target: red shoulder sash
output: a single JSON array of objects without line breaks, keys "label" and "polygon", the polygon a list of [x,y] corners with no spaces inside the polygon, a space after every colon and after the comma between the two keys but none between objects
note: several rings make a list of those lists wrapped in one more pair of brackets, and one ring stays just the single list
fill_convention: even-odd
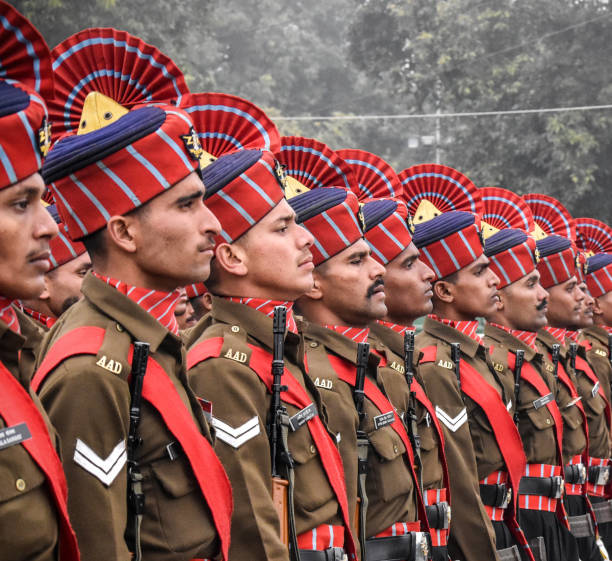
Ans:
[{"label": "red shoulder sash", "polygon": [[76,537],[69,520],[67,506],[67,487],[65,477],[61,463],[51,441],[44,419],[28,394],[21,385],[0,361],[0,377],[2,381],[2,390],[0,394],[0,414],[8,426],[26,422],[31,434],[31,438],[21,443],[26,450],[45,475],[48,483],[48,487],[56,508],[59,520],[59,540],[60,558],[64,561],[78,561],[80,557]]},{"label": "red shoulder sash", "polygon": [[593,371],[588,362],[578,355],[576,358],[576,368],[580,370],[585,373],[585,374],[594,385],[599,384],[598,393],[604,401],[605,405],[605,413],[607,421],[608,427],[609,429],[611,426],[611,413],[610,404],[607,399],[602,386],[599,380],[596,375]]},{"label": "red shoulder sash", "polygon": [[[337,448],[319,416],[316,415],[306,423],[310,432],[318,451],[323,467],[340,506],[345,532],[345,548],[351,555],[355,555],[356,551],[348,511],[348,504],[344,479],[344,472],[340,455]],[[217,337],[200,342],[190,349],[187,356],[187,370],[191,369],[199,363],[211,358],[219,357],[223,343],[223,337]],[[283,383],[288,389],[281,393],[281,399],[285,402],[301,409],[313,403],[306,391],[286,367],[283,374]],[[252,351],[249,364],[270,392],[273,384],[272,369],[272,355],[260,347],[249,345]]]},{"label": "red shoulder sash", "polygon": [[[401,439],[405,447],[408,458],[408,462],[416,491],[417,503],[419,517],[423,531],[430,531],[427,521],[426,512],[421,492],[418,485],[418,480],[414,468],[414,453],[404,425],[396,412],[394,407],[376,384],[366,377],[364,381],[364,392],[367,398],[378,408],[381,413],[386,413],[392,411],[394,415],[394,419],[391,426]],[[355,386],[356,371],[356,367],[345,359],[332,355],[328,355],[329,361],[339,378],[351,386]]]},{"label": "red shoulder sash", "polygon": [[[542,397],[551,393],[550,389],[537,371],[530,362],[524,362],[521,373],[521,378],[531,385],[538,393]],[[557,404],[555,400],[547,402],[546,406],[554,421],[555,425],[557,454],[558,460],[558,465],[563,465],[562,445],[563,439],[563,422],[561,414]],[[512,352],[508,350],[508,366],[513,372],[516,364],[516,355]]]},{"label": "red shoulder sash", "polygon": [[[180,444],[188,460],[212,515],[214,523],[220,539],[223,558],[228,560],[232,507],[232,493],[230,484],[224,469],[208,440],[201,434],[191,415],[165,371],[153,358],[149,358],[147,371],[143,383],[143,397],[159,412],[170,431]],[[32,381],[32,389],[37,392],[45,378],[63,361],[76,355],[96,355],[104,340],[105,330],[98,327],[89,326],[78,328],[65,334],[52,346],[39,367]],[[128,359],[131,363],[133,350],[131,348]]]}]

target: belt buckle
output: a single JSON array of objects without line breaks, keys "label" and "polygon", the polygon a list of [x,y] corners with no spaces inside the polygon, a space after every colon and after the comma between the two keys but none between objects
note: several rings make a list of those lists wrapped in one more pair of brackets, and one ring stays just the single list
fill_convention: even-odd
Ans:
[{"label": "belt buckle", "polygon": [[332,550],[332,561],[348,561],[348,557],[343,548],[339,547],[333,547]]},{"label": "belt buckle", "polygon": [[441,529],[447,530],[450,526],[451,519],[452,517],[450,504],[445,501],[440,504],[443,506],[444,514],[443,521],[443,525]]},{"label": "belt buckle", "polygon": [[422,532],[414,532],[415,539],[414,540],[415,547],[414,548],[415,553],[414,558],[415,561],[427,561],[429,558],[429,534]]},{"label": "belt buckle", "polygon": [[596,469],[597,477],[594,485],[603,486],[607,485],[610,479],[610,466],[596,466],[598,468]]},{"label": "belt buckle", "polygon": [[504,509],[507,508],[511,501],[512,497],[512,491],[511,487],[506,489],[506,494],[504,498],[504,500],[501,506],[499,507]]},{"label": "belt buckle", "polygon": [[552,482],[552,494],[551,498],[558,499],[562,497],[564,490],[565,481],[562,476],[554,476],[551,478]]}]

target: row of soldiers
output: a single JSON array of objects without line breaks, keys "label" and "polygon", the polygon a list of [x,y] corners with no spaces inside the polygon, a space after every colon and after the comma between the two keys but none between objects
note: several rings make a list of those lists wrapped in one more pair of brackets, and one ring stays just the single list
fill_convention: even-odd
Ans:
[{"label": "row of soldiers", "polygon": [[[334,150],[314,139],[282,136],[264,112],[248,101],[225,94],[190,93],[181,72],[167,56],[136,37],[111,29],[85,29],[49,51],[37,30],[12,7],[0,0],[0,415],[0,560],[329,561],[605,560],[612,541],[611,423],[612,229],[595,219],[574,219],[558,201],[544,195],[519,196],[500,187],[476,187],[464,174],[443,165],[414,165],[397,174],[382,158],[361,150]],[[425,317],[416,339],[414,324]],[[483,337],[478,318],[487,318]]]}]

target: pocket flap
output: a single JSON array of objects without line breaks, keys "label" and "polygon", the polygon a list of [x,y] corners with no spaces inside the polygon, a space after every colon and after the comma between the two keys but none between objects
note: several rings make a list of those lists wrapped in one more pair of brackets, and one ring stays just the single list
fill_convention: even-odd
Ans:
[{"label": "pocket flap", "polygon": [[387,426],[380,429],[370,432],[368,436],[371,445],[382,460],[391,461],[405,453],[406,449],[399,435],[391,427]]},{"label": "pocket flap", "polygon": [[165,459],[151,464],[152,472],[162,488],[169,495],[175,498],[181,497],[193,491],[196,485],[196,480],[189,465],[184,457],[180,457],[173,461]]},{"label": "pocket flap", "polygon": [[544,406],[536,410],[533,406],[526,410],[527,415],[531,423],[536,429],[540,430],[544,430],[553,427],[554,422],[550,413],[547,407]]}]

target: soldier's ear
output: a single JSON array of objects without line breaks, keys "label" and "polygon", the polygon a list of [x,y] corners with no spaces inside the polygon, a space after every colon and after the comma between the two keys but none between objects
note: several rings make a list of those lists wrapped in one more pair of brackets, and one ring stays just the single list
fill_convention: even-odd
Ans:
[{"label": "soldier's ear", "polygon": [[215,256],[218,265],[221,269],[234,276],[243,277],[248,274],[248,264],[247,253],[245,252],[240,244],[236,244],[220,243],[215,250]]},{"label": "soldier's ear", "polygon": [[136,253],[138,246],[137,242],[138,236],[136,231],[137,227],[134,216],[127,215],[125,216],[112,216],[108,221],[106,230],[109,240],[115,245],[123,251],[129,253]]},{"label": "soldier's ear", "polygon": [[505,295],[502,295],[502,291],[498,290],[497,294],[498,298],[497,302],[495,304],[496,310],[499,311],[503,311],[505,308],[504,299],[505,301]]},{"label": "soldier's ear", "polygon": [[321,276],[317,274],[316,268],[313,272],[313,283],[312,288],[303,295],[304,296],[312,300],[321,300],[324,294]]},{"label": "soldier's ear", "polygon": [[455,296],[454,291],[455,287],[454,284],[447,282],[443,280],[437,280],[433,285],[433,294],[435,298],[444,303],[452,304],[455,300]]},{"label": "soldier's ear", "polygon": [[602,317],[603,313],[601,306],[599,302],[599,298],[594,298],[593,310],[593,314],[594,316],[598,316]]}]

